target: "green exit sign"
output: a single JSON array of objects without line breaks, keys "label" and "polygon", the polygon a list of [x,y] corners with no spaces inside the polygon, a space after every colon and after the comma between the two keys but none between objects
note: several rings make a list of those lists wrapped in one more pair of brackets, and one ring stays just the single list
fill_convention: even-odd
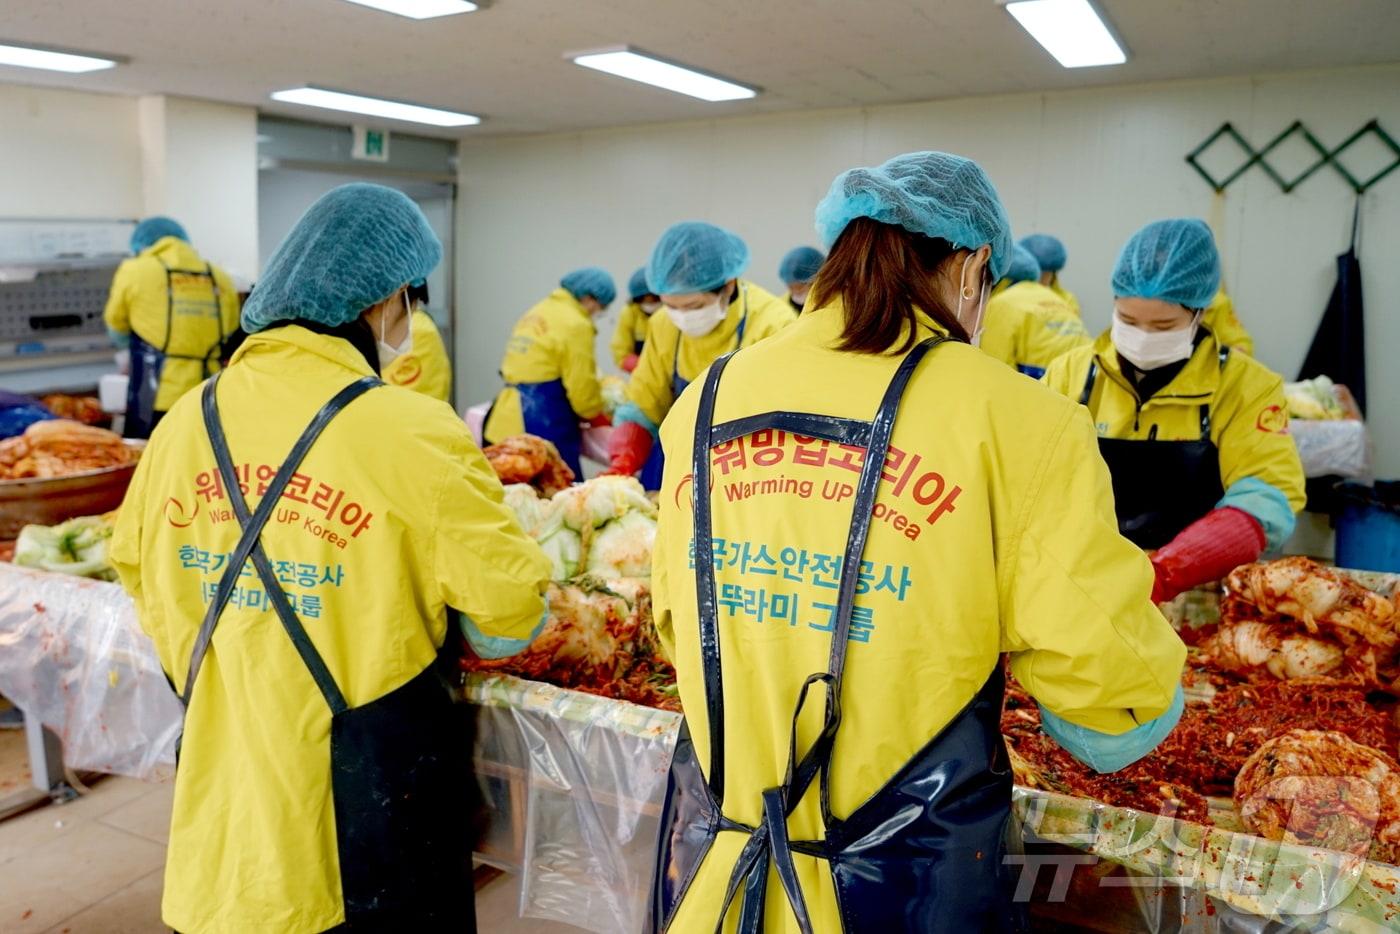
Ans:
[{"label": "green exit sign", "polygon": [[390,132],[384,129],[371,128],[364,125],[353,125],[353,143],[351,155],[353,159],[378,162],[387,162],[389,158]]}]

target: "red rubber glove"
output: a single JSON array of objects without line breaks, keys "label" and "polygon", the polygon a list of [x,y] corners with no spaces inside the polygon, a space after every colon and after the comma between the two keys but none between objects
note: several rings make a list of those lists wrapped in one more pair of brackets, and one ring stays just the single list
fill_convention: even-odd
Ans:
[{"label": "red rubber glove", "polygon": [[629,354],[623,361],[621,365],[621,369],[628,373],[632,373],[638,365],[639,359],[638,355],[634,354]]},{"label": "red rubber glove", "polygon": [[610,475],[631,476],[639,472],[645,463],[651,451],[653,439],[649,431],[639,423],[627,421],[616,424],[609,440],[610,467],[605,473]]},{"label": "red rubber glove", "polygon": [[1156,577],[1152,598],[1157,603],[1169,601],[1181,593],[1201,584],[1222,579],[1238,566],[1257,560],[1265,548],[1266,538],[1262,525],[1251,515],[1233,506],[1215,509],[1183,530],[1176,538],[1152,556]]},{"label": "red rubber glove", "polygon": [[586,421],[590,427],[594,428],[611,427],[612,423],[611,417],[605,413],[601,413]]}]

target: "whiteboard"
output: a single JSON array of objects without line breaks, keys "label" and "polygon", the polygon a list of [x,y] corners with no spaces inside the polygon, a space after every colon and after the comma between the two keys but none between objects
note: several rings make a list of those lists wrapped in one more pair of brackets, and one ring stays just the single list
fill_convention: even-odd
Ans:
[{"label": "whiteboard", "polygon": [[127,256],[130,252],[129,240],[136,224],[136,219],[44,219],[0,217],[0,264],[40,264],[65,260]]}]

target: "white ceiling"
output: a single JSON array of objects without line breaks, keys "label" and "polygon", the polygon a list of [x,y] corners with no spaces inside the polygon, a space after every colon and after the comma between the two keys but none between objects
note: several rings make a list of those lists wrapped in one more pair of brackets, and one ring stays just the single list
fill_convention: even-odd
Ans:
[{"label": "white ceiling", "polygon": [[[307,83],[475,113],[486,117],[481,126],[441,134],[466,138],[759,113],[1400,61],[1400,0],[1096,0],[1131,51],[1126,66],[1062,70],[993,0],[497,0],[481,12],[419,22],[334,0],[2,0],[0,39],[122,55],[131,61],[110,71],[74,76],[0,66],[0,80],[122,93],[164,93],[259,106],[264,111],[344,123],[345,117],[270,102],[269,91]],[[625,43],[765,89],[752,101],[710,104],[585,70],[564,61],[562,53]]]}]

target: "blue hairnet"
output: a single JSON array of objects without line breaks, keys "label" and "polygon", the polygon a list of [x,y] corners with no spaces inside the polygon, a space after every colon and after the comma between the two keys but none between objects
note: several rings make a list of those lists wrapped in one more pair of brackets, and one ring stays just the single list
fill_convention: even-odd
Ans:
[{"label": "blue hairnet", "polygon": [[152,246],[162,238],[172,236],[186,242],[189,238],[185,230],[177,221],[165,216],[153,216],[140,221],[134,229],[130,239],[130,246],[133,253],[138,253]]},{"label": "blue hairnet", "polygon": [[1039,279],[1041,269],[1034,255],[1023,246],[1017,244],[1012,247],[1011,259],[1004,277],[1014,284],[1027,281],[1034,281]]},{"label": "blue hairnet", "polygon": [[1030,235],[1022,239],[1018,244],[1030,252],[1036,259],[1043,272],[1058,272],[1063,269],[1067,261],[1067,252],[1062,242],[1054,236],[1039,233]]},{"label": "blue hairnet", "polygon": [[1157,221],[1141,229],[1130,238],[1121,251],[1112,275],[1112,287],[1115,296],[1158,299],[1197,309],[1206,308],[1218,290],[1221,273],[1218,253],[1209,227],[1200,219],[1188,218]]},{"label": "blue hairnet", "polygon": [[784,256],[779,267],[779,278],[786,284],[807,283],[814,279],[825,259],[824,254],[811,246],[801,246],[793,249]]},{"label": "blue hairnet", "polygon": [[589,266],[570,271],[562,277],[559,284],[571,293],[575,298],[580,300],[586,297],[592,297],[602,306],[608,306],[616,298],[616,287],[613,279],[607,271],[599,267]]},{"label": "blue hairnet", "polygon": [[644,266],[637,269],[629,279],[629,297],[632,301],[636,301],[645,295],[652,294],[647,282],[646,271],[646,267]]},{"label": "blue hairnet", "polygon": [[978,164],[962,157],[942,152],[917,152],[896,156],[877,168],[853,168],[835,179],[828,194],[816,208],[816,228],[828,249],[854,218],[867,217],[923,235],[950,241],[955,247],[975,250],[986,244],[991,246],[990,268],[993,281],[1002,278],[1009,263],[1012,245],[1009,222],[992,182]]},{"label": "blue hairnet", "polygon": [[687,221],[675,224],[665,231],[655,246],[647,268],[647,277],[651,293],[662,295],[719,290],[727,281],[737,278],[747,267],[750,257],[747,245],[734,233],[705,222]]},{"label": "blue hairnet", "polygon": [[337,187],[317,200],[305,213],[276,250],[243,309],[242,326],[251,334],[277,322],[314,321],[334,328],[350,322],[409,283],[425,278],[439,263],[443,248],[418,206],[404,194],[392,189],[370,183],[353,183]]}]

